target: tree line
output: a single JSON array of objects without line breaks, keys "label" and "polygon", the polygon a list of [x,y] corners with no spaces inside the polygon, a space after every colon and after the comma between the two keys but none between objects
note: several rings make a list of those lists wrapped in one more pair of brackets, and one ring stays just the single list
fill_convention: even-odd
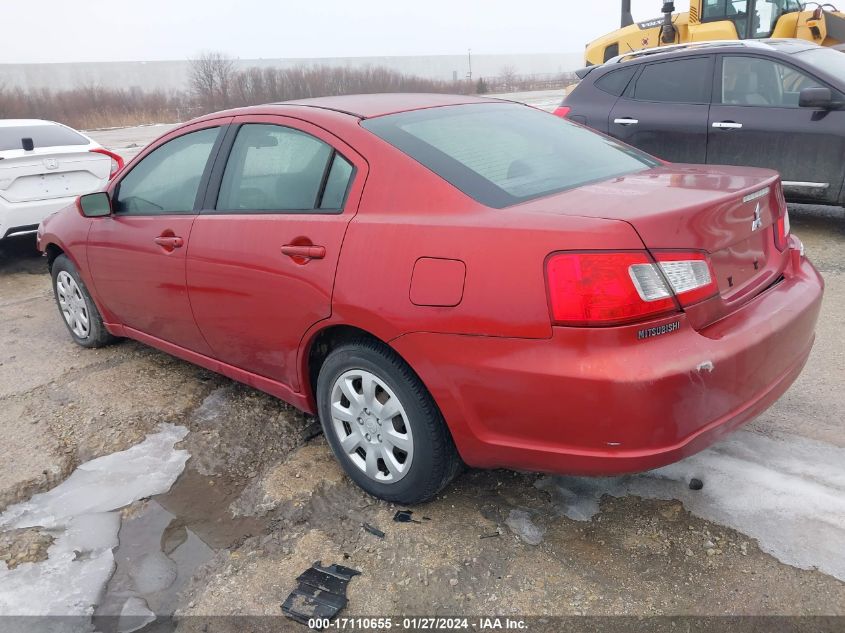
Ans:
[{"label": "tree line", "polygon": [[57,121],[79,129],[91,129],[184,121],[196,116],[221,109],[304,98],[362,93],[403,92],[423,92],[467,94],[562,88],[575,80],[572,73],[542,76],[518,74],[512,66],[503,67],[499,76],[473,80],[442,81],[406,74],[384,67],[333,67],[318,65],[287,68],[265,67],[237,68],[235,60],[220,52],[208,52],[190,61],[187,86],[183,90],[172,92],[135,88],[125,89],[88,85],[70,90],[41,89],[28,91],[0,87],[0,118],[37,118]]}]

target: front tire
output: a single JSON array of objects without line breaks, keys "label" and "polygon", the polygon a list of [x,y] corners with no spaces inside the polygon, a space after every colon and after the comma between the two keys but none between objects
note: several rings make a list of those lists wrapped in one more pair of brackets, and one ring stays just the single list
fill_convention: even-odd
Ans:
[{"label": "front tire", "polygon": [[54,294],[59,311],[68,330],[75,343],[85,348],[97,348],[108,344],[117,339],[105,329],[101,316],[76,267],[66,255],[62,254],[55,259],[51,268],[51,272]]},{"label": "front tire", "polygon": [[317,383],[318,410],[323,430],[335,456],[351,479],[368,493],[384,500],[405,504],[416,504],[430,499],[446,486],[460,470],[461,462],[442,415],[424,385],[407,364],[390,349],[376,342],[363,339],[340,346],[329,354],[321,368]]}]

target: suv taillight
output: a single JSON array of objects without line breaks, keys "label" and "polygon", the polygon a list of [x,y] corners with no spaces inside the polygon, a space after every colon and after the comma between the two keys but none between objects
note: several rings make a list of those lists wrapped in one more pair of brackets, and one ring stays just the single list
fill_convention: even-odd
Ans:
[{"label": "suv taillight", "polygon": [[89,150],[92,152],[105,155],[111,159],[111,163],[109,179],[111,180],[124,166],[124,159],[119,155],[103,148]]},{"label": "suv taillight", "polygon": [[613,252],[558,253],[548,257],[546,274],[552,320],[558,325],[609,326],[646,320],[679,311],[681,306],[688,306],[715,295],[717,288],[709,261],[703,253],[657,252],[654,260],[644,251]]}]

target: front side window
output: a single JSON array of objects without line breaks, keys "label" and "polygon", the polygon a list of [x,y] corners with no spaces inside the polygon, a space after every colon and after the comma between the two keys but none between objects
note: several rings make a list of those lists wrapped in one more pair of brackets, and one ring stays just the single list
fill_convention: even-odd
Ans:
[{"label": "front side window", "polygon": [[140,161],[119,183],[115,200],[115,212],[124,214],[153,215],[191,212],[194,208],[201,180],[219,132],[219,128],[208,128],[175,138],[154,150]]},{"label": "front side window", "polygon": [[712,75],[709,57],[698,57],[686,59],[649,64],[643,70],[637,81],[633,97],[638,100],[671,103],[701,104],[709,103],[712,80]]},{"label": "front side window", "polygon": [[588,184],[650,169],[659,163],[645,154],[567,121],[522,105],[510,104],[474,104],[433,108],[401,113],[364,120],[360,125],[400,150],[475,200],[490,207],[502,208],[524,201]]},{"label": "front side window", "polygon": [[820,83],[810,76],[793,68],[768,59],[740,56],[726,56],[723,60],[722,85],[722,104],[729,105],[799,108],[799,93],[806,88],[819,87]]},{"label": "front side window", "polygon": [[340,210],[352,175],[352,166],[329,145],[310,135],[294,129],[270,124],[246,124],[241,127],[231,150],[224,173],[217,204],[217,211],[285,211]]}]

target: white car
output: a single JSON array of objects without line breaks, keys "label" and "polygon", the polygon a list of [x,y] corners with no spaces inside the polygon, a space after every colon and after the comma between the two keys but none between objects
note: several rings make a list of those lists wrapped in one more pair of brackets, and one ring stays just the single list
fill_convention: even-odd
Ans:
[{"label": "white car", "polygon": [[99,190],[123,167],[122,157],[105,149],[88,137],[62,124],[41,120],[15,119],[0,119],[0,240],[12,236],[36,231],[40,222],[49,215],[73,202],[77,196]]}]

